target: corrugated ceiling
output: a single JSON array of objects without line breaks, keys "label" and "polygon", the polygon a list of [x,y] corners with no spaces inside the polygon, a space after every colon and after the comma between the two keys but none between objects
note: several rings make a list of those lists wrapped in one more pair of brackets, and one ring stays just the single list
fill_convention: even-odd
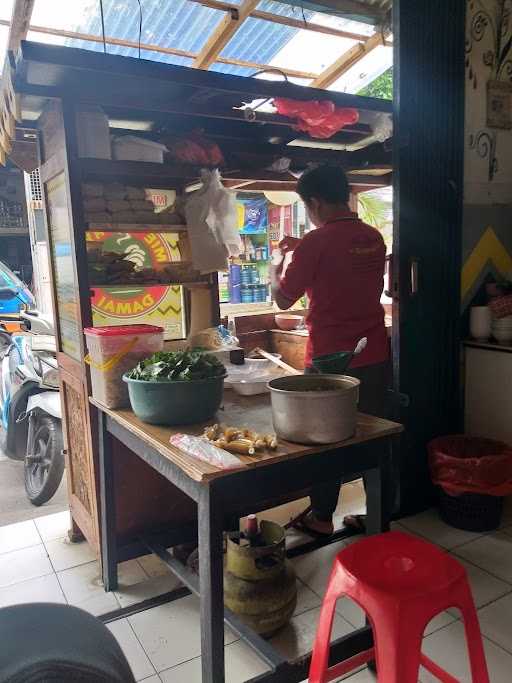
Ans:
[{"label": "corrugated ceiling", "polygon": [[[210,8],[189,0],[142,0],[142,23],[141,42],[197,53],[201,50],[211,33],[226,14],[222,11]],[[249,17],[243,24],[220,53],[222,57],[264,64],[269,64],[297,34],[301,33],[300,29]],[[105,34],[110,37],[138,42],[139,38],[139,8],[137,0],[103,0],[105,27]],[[374,31],[372,26],[325,14],[319,15],[311,11],[273,0],[261,0],[257,9],[301,20],[325,23],[339,29],[370,34]],[[97,2],[91,2],[82,19],[72,30],[83,33],[101,35],[101,21]],[[187,66],[191,66],[193,60],[188,57],[141,50],[141,57],[150,60]],[[216,62],[210,66],[211,70],[235,75],[250,76],[255,72],[253,68]],[[65,45],[98,51],[104,50],[102,44],[67,38]],[[326,51],[332,41],[340,41],[339,54],[353,45],[354,41],[317,34],[312,34],[322,38]],[[109,53],[134,57],[138,55],[137,49],[111,45],[106,45]],[[393,0],[365,0],[365,4],[387,8]],[[307,66],[298,67],[292,62],[287,67],[315,71]],[[301,61],[295,52],[291,62]],[[241,0],[229,0],[233,4],[240,4]]]},{"label": "corrugated ceiling", "polygon": [[[141,42],[171,47],[196,53],[200,51],[214,28],[223,18],[224,12],[206,7],[189,0],[176,0],[164,3],[160,0],[143,0],[143,20]],[[248,18],[222,52],[223,56],[261,63],[269,63],[275,55],[300,29],[267,22],[259,19]],[[139,16],[138,5],[135,0],[104,0],[105,33],[112,37],[137,41],[139,36]],[[94,8],[74,30],[80,32],[101,35],[101,20],[98,11]],[[286,16],[301,17],[302,13],[284,4],[270,0],[263,0],[257,8]],[[190,65],[192,60],[185,57],[142,51],[143,58],[181,65]],[[212,70],[239,75],[250,75],[254,70],[233,65],[213,64]],[[137,49],[107,45],[108,53],[137,57]],[[70,46],[103,51],[102,45],[71,39],[65,42]],[[305,12],[306,20],[312,16],[312,12]]]}]

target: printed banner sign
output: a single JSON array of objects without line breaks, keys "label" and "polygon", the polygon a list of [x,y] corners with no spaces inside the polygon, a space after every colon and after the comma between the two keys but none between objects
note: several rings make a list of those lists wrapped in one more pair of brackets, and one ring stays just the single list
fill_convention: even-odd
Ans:
[{"label": "printed banner sign", "polygon": [[[163,326],[165,339],[176,339],[183,338],[185,334],[183,315],[183,298],[181,286],[130,284],[132,285],[93,286],[91,300],[94,326],[143,323]],[[103,251],[120,253],[124,254],[140,268],[151,268],[180,258],[176,235],[157,233],[114,233],[91,231],[87,233],[87,242],[101,242]]]}]

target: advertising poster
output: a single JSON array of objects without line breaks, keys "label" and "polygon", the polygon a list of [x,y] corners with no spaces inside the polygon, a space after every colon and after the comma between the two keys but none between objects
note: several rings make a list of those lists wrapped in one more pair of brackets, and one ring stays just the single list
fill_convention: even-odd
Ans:
[{"label": "advertising poster", "polygon": [[279,243],[282,238],[281,229],[281,211],[279,206],[269,205],[268,212],[268,224],[269,252],[270,254],[278,248]]},{"label": "advertising poster", "polygon": [[[138,284],[128,285],[96,286],[92,287],[92,300],[93,324],[97,326],[135,324],[146,324],[159,325],[165,329],[164,338],[168,340],[184,338],[185,334],[183,296],[182,287],[159,284],[142,285]],[[88,243],[101,243],[103,251],[123,254],[139,268],[155,268],[162,264],[180,260],[180,255],[177,235],[165,233],[118,233],[90,231],[86,234]]]},{"label": "advertising poster", "polygon": [[81,356],[81,348],[80,343],[82,332],[78,319],[77,300],[71,238],[71,228],[66,199],[66,191],[64,173],[61,173],[47,183],[47,201],[52,254],[53,269],[57,302],[57,315],[59,320],[60,342],[61,351],[78,360]]},{"label": "advertising poster", "polygon": [[246,234],[252,234],[265,233],[267,229],[267,211],[268,203],[265,197],[258,197],[247,199],[237,199],[238,226],[241,231]]}]

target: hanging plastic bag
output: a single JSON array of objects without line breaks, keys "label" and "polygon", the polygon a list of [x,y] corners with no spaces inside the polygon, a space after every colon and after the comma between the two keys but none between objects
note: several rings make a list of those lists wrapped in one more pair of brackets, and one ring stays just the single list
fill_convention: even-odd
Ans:
[{"label": "hanging plastic bag", "polygon": [[216,167],[224,165],[224,159],[221,151],[218,145],[214,142],[202,136],[200,132],[194,131],[188,138],[175,140],[168,145],[169,151],[175,159],[184,163],[189,163],[199,166]]},{"label": "hanging plastic bag", "polygon": [[440,486],[449,495],[458,495],[468,493],[491,495],[500,497],[512,494],[512,448],[505,443],[488,439],[457,435],[441,437],[433,440],[428,446],[429,456],[429,467],[433,483]]},{"label": "hanging plastic bag", "polygon": [[283,98],[275,98],[273,102],[279,114],[297,119],[296,130],[309,133],[311,137],[324,139],[329,138],[341,130],[344,126],[357,123],[359,119],[359,113],[356,109],[337,107],[331,100],[314,101],[300,101]]},{"label": "hanging plastic bag", "polygon": [[225,246],[230,257],[236,257],[240,255],[243,247],[241,237],[238,228],[238,217],[235,193],[226,189],[222,184],[219,171],[216,169],[212,171],[202,170],[201,177],[206,189],[205,195],[209,203],[209,210],[206,219],[208,225],[218,243]]},{"label": "hanging plastic bag", "polygon": [[228,257],[240,255],[242,248],[242,243],[238,228],[238,221],[235,194],[225,189],[222,184],[218,170],[211,171],[205,169],[200,173],[203,184],[201,189],[191,194],[185,205],[185,212],[192,257],[194,267],[204,273],[228,269]]}]

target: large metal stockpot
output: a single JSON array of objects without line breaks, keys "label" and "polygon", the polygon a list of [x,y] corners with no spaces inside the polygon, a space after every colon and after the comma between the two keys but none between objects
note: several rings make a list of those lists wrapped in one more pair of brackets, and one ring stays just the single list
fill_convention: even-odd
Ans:
[{"label": "large metal stockpot", "polygon": [[274,428],[278,437],[293,442],[303,444],[324,444],[340,442],[353,436],[355,432],[360,380],[344,375],[298,375],[278,378],[269,382]]}]

